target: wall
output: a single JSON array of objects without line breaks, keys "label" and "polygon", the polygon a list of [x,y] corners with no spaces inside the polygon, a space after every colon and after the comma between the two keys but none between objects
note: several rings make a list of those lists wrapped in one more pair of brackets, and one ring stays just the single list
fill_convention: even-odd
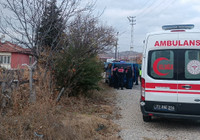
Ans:
[{"label": "wall", "polygon": [[11,59],[11,68],[14,69],[23,68],[25,67],[21,65],[23,64],[28,64],[29,66],[29,55],[27,54],[13,53],[12,52]]}]

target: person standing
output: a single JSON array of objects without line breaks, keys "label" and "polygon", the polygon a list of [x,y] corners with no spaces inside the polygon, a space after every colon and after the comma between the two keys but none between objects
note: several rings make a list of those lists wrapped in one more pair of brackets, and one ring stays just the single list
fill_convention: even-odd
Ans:
[{"label": "person standing", "polygon": [[140,84],[141,82],[141,78],[142,72],[140,67],[139,72]]},{"label": "person standing", "polygon": [[127,88],[126,86],[127,89],[132,89],[132,72],[131,67],[127,67],[126,74],[126,81],[127,79],[126,84]]},{"label": "person standing", "polygon": [[113,76],[114,84],[114,88],[119,88],[118,83],[118,74],[117,70],[118,72],[118,67],[115,67],[113,70]]},{"label": "person standing", "polygon": [[138,81],[139,71],[137,66],[135,69],[136,70],[135,73],[135,83],[136,81],[135,85],[138,85]]},{"label": "person standing", "polygon": [[124,68],[122,67],[118,69],[118,78],[119,82],[118,83],[120,88],[121,86],[121,90],[123,90],[124,82],[124,75],[125,71],[124,73]]}]

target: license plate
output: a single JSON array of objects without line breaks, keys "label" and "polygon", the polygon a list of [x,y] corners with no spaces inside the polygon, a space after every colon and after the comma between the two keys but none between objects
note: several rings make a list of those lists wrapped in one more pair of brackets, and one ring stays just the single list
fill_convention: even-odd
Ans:
[{"label": "license plate", "polygon": [[153,108],[155,111],[161,111],[174,112],[175,110],[175,106],[171,105],[154,105]]}]

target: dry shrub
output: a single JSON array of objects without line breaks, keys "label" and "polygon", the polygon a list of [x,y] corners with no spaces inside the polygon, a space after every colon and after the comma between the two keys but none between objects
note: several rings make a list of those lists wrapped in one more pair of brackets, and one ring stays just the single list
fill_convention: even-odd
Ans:
[{"label": "dry shrub", "polygon": [[62,118],[59,118],[59,114],[56,114],[56,107],[51,105],[50,103],[35,103],[37,104],[33,104],[29,105],[29,108],[24,111],[21,115],[13,116],[12,115],[1,118],[2,124],[1,122],[0,133],[0,138],[7,139],[36,139],[41,137],[37,136],[35,134],[42,135],[44,139],[75,139],[73,138],[78,139],[78,136],[75,135],[75,131],[71,128],[67,126],[64,126],[60,120]]},{"label": "dry shrub", "polygon": [[[29,100],[30,92],[29,87],[29,83],[21,84],[18,88],[13,91],[10,104],[7,107],[6,113],[4,116],[0,116],[0,139],[39,139],[42,135],[44,139],[79,139],[79,135],[77,135],[73,128],[68,126],[64,126],[60,120],[61,120],[62,115],[56,105],[54,98],[54,94],[50,94],[50,86],[49,81],[51,81],[50,77],[50,73],[46,73],[46,80],[42,80],[41,76],[44,76],[44,71],[40,71],[40,76],[34,75],[35,80],[36,78],[35,86],[34,84],[36,95],[36,99],[37,99],[35,103],[30,103]],[[25,80],[29,75],[24,74],[20,76]],[[24,70],[24,73],[30,73],[26,70]],[[35,71],[36,75],[38,73]]]},{"label": "dry shrub", "polygon": [[[18,75],[20,76],[20,80],[19,82],[20,86],[13,91],[12,96],[12,108],[15,114],[20,114],[25,111],[25,110],[30,109],[30,89],[28,79],[29,81],[29,70],[27,69],[23,69],[22,71],[18,71]],[[43,79],[44,75],[45,72],[40,70],[41,69],[37,69],[34,73],[33,78],[34,82],[33,87],[33,91],[36,95],[36,104],[50,103],[55,104],[54,101],[54,99],[52,98],[54,94],[51,94],[49,89],[50,89],[51,84],[50,86],[49,81],[51,81],[50,72],[47,72],[46,75],[45,79]],[[39,72],[40,74],[40,75],[38,74]],[[57,93],[56,91],[55,94]],[[24,82],[25,80],[25,84]]]},{"label": "dry shrub", "polygon": [[17,115],[17,114],[19,115],[26,109],[29,107],[29,91],[27,87],[28,87],[28,84],[24,84],[22,85],[17,89],[13,92],[12,97],[12,106],[11,106],[13,111],[12,113]]},{"label": "dry shrub", "polygon": [[[101,86],[103,90],[93,92],[90,98],[80,97],[75,97],[67,98],[63,96],[58,104],[55,100],[59,92],[55,90],[54,84],[49,81],[53,81],[51,75],[48,71],[46,74],[46,80],[42,80],[45,75],[45,71],[42,69],[39,70],[34,72],[34,78],[36,80],[34,85],[37,99],[35,103],[30,103],[29,100],[30,91],[29,90],[29,84],[27,83],[21,85],[15,90],[13,92],[11,100],[12,101],[5,115],[0,117],[0,139],[22,139],[26,140],[31,139],[42,139],[39,137],[43,136],[43,139],[75,140],[96,139],[100,139],[104,140],[109,139],[113,140],[117,139],[116,133],[119,131],[118,126],[113,123],[110,119],[112,117],[113,107],[108,99],[113,97],[110,92],[106,87]],[[28,73],[25,70],[24,73]]]}]

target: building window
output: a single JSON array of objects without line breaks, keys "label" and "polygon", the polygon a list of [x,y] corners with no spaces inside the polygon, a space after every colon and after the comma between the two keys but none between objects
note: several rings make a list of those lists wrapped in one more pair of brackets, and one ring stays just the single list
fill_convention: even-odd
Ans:
[{"label": "building window", "polygon": [[0,64],[10,64],[11,63],[11,59],[10,61],[11,57],[10,56],[6,56],[0,55]]},{"label": "building window", "polygon": [[10,64],[10,56],[7,56],[7,64]]},{"label": "building window", "polygon": [[4,63],[3,62],[3,56],[0,56],[0,64]]},{"label": "building window", "polygon": [[6,64],[7,60],[7,56],[4,56],[4,64]]}]

